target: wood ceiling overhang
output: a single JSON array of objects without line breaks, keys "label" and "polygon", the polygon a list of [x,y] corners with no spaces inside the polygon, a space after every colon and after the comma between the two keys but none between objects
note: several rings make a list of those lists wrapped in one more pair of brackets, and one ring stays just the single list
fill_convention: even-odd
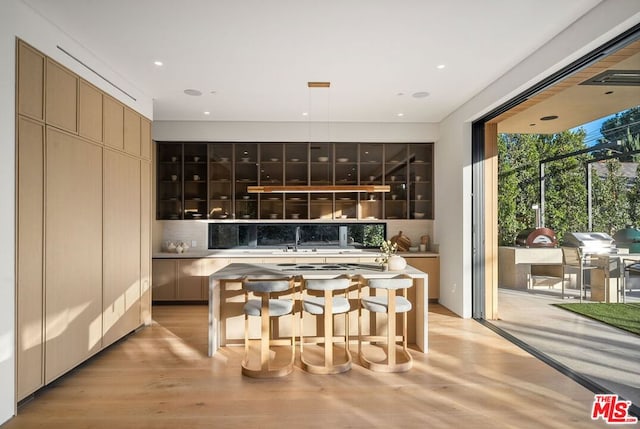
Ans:
[{"label": "wood ceiling overhang", "polygon": [[[593,64],[579,71],[546,89],[506,112],[488,122],[498,124],[498,133],[535,134],[547,134],[556,133],[576,127],[606,116],[640,105],[640,86],[600,85],[581,85],[582,83],[607,70],[640,70],[640,39],[624,47]],[[557,119],[545,121],[540,120],[540,118],[557,114]]]}]

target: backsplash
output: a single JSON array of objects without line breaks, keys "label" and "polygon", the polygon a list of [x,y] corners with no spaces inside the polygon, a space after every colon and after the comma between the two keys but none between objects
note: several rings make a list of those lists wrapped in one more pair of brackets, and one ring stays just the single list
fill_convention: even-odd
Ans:
[{"label": "backsplash", "polygon": [[[158,221],[154,222],[153,234],[154,238],[153,252],[160,252],[164,250],[163,246],[167,241],[171,241],[175,242],[180,241],[185,242],[190,247],[189,251],[207,251],[207,247],[208,221],[189,220],[173,221]],[[437,253],[437,243],[433,235],[434,225],[434,220],[387,220],[387,239],[397,235],[400,231],[411,240],[412,246],[416,246],[420,243],[420,239],[424,234],[429,235],[431,239],[430,250]]]}]

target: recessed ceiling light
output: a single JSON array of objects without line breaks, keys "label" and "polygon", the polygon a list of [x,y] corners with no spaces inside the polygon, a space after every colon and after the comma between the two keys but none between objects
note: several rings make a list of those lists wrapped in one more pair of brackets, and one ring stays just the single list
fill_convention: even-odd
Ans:
[{"label": "recessed ceiling light", "polygon": [[202,112],[205,114],[203,115],[210,115],[210,113],[211,112],[207,111]]},{"label": "recessed ceiling light", "polygon": [[308,116],[308,112],[302,112],[302,116]]},{"label": "recessed ceiling light", "polygon": [[186,89],[183,91],[186,95],[195,96],[201,96],[202,94],[202,92],[198,90],[194,89]]},{"label": "recessed ceiling light", "polygon": [[430,95],[428,92],[424,91],[420,91],[412,94],[412,97],[417,98],[424,98],[429,96]]},{"label": "recessed ceiling light", "polygon": [[154,65],[158,66],[162,66],[163,64],[163,62],[161,61],[154,61]]},{"label": "recessed ceiling light", "polygon": [[550,116],[545,116],[540,118],[540,120],[544,121],[548,121],[558,119],[559,116],[555,115],[548,115]]},{"label": "recessed ceiling light", "polygon": [[437,66],[437,69],[444,69],[446,66],[447,65],[441,64]]},{"label": "recessed ceiling light", "polygon": [[402,112],[398,113],[397,114],[398,117],[403,117],[404,115],[404,113],[400,113]]}]

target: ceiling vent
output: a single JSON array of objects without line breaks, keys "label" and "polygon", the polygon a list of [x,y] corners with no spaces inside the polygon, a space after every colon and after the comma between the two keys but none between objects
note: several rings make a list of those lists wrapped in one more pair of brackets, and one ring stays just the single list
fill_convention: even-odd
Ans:
[{"label": "ceiling vent", "polygon": [[581,85],[618,86],[640,86],[640,70],[607,70],[581,83]]}]

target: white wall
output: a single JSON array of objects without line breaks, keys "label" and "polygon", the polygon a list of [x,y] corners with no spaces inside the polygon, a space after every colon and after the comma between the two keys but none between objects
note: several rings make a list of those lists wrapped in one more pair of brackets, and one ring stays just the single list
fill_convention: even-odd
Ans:
[{"label": "white wall", "polygon": [[159,141],[271,141],[279,142],[306,141],[365,142],[433,142],[438,139],[439,124],[409,123],[355,123],[343,122],[331,123],[328,127],[326,123],[288,122],[222,122],[200,121],[155,121],[153,125],[152,134],[154,140]]},{"label": "white wall", "polygon": [[437,143],[435,180],[436,186],[435,201],[436,234],[440,244],[441,266],[441,280],[440,302],[459,315],[471,318],[471,239],[471,122],[512,98],[546,77],[603,44],[640,21],[640,3],[636,0],[605,0],[553,39],[447,117],[440,125],[440,139]]},{"label": "white wall", "polygon": [[[0,241],[0,250],[0,424],[12,417],[15,412],[15,251],[13,244],[15,240],[15,45],[17,36],[69,68],[87,80],[147,117],[152,118],[152,100],[139,91],[97,59],[92,54],[69,38],[57,28],[53,26],[19,0],[0,0],[0,95],[0,192]],[[113,82],[134,96],[138,101],[134,102],[58,50],[55,45],[61,45]]]}]

